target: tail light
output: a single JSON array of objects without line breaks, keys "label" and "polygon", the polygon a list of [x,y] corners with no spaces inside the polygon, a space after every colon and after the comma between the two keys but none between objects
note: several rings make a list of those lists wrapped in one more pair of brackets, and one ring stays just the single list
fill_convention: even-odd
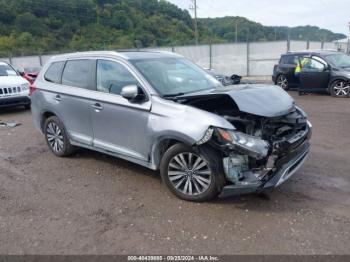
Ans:
[{"label": "tail light", "polygon": [[29,92],[29,96],[32,96],[33,94],[37,89],[34,83],[31,83],[30,85]]}]

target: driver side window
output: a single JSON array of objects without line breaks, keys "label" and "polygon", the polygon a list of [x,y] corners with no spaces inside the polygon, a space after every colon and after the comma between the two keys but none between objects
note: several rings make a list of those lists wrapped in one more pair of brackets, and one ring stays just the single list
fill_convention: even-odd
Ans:
[{"label": "driver side window", "polygon": [[136,79],[129,71],[126,67],[119,63],[107,60],[98,60],[97,65],[97,91],[114,94],[120,95],[123,87],[130,85],[138,85],[138,81]]},{"label": "driver side window", "polygon": [[303,68],[308,69],[322,71],[325,69],[325,64],[319,61],[314,58],[304,58],[304,61],[302,61],[302,64],[304,64]]}]

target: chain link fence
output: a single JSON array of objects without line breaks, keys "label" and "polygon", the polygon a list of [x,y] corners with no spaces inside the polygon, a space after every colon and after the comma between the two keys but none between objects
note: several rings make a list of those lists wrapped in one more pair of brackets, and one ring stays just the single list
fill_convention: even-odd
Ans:
[{"label": "chain link fence", "polygon": [[[221,73],[229,75],[234,74],[245,76],[270,76],[273,70],[273,66],[277,63],[281,54],[290,51],[315,50],[327,49],[338,50],[346,52],[348,48],[346,44],[343,46],[338,43],[332,42],[317,42],[295,41],[277,41],[273,42],[257,42],[217,44],[180,46],[138,49],[142,51],[150,51],[152,50],[174,52],[180,54],[196,63],[204,68],[212,68]],[[46,54],[44,55],[0,58],[2,60],[9,62],[17,67],[34,67],[43,66],[52,55]]]}]

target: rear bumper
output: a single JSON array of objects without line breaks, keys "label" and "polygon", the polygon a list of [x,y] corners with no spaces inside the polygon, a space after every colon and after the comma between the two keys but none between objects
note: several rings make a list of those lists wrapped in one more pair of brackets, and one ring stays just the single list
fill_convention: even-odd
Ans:
[{"label": "rear bumper", "polygon": [[31,101],[29,97],[27,96],[12,96],[14,97],[9,97],[3,98],[5,97],[0,98],[0,108],[9,107],[19,106],[23,106],[30,105]]},{"label": "rear bumper", "polygon": [[310,150],[310,146],[309,142],[306,142],[301,146],[292,154],[281,160],[277,164],[277,169],[273,173],[269,175],[269,179],[266,181],[259,181],[253,184],[241,185],[231,185],[225,186],[219,196],[220,197],[225,197],[253,193],[260,193],[266,190],[274,188],[279,186],[293,176],[301,167],[307,158],[309,154]]}]

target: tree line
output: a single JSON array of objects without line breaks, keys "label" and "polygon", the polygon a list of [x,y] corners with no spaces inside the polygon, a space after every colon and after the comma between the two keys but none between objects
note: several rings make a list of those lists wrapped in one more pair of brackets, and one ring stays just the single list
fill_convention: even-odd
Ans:
[{"label": "tree line", "polygon": [[[23,55],[53,52],[61,52],[103,49],[121,49],[160,46],[168,46],[194,44],[193,20],[187,10],[183,10],[164,0],[28,0],[0,0],[0,57],[11,55]],[[290,32],[291,39],[310,40],[318,41],[324,39],[328,41],[346,37],[345,35],[335,34],[330,31],[313,27],[304,27],[288,29],[281,27],[266,27],[258,23],[253,22],[241,17],[223,17],[225,18],[198,19],[200,44],[211,42],[216,43],[238,41],[266,41],[286,39],[286,31]],[[236,25],[239,30],[235,31]]]}]

